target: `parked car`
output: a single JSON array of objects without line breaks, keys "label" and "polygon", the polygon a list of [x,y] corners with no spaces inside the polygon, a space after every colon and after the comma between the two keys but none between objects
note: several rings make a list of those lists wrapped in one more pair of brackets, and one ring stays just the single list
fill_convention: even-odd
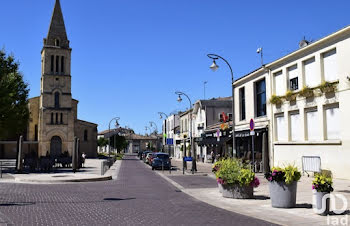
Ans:
[{"label": "parked car", "polygon": [[150,165],[152,165],[152,162],[155,157],[156,159],[156,154],[158,154],[154,152],[149,156],[148,163]]},{"label": "parked car", "polygon": [[144,151],[142,155],[142,158],[144,162],[146,162],[146,158],[148,153],[150,153],[150,151]]},{"label": "parked car", "polygon": [[150,158],[152,154],[150,151],[149,153],[147,153],[145,160],[146,165],[147,164],[150,164]]},{"label": "parked car", "polygon": [[171,167],[171,158],[169,158],[169,154],[165,153],[157,153],[156,152],[155,157],[152,162],[152,170],[157,169],[162,169],[162,166],[165,169],[170,169]]}]

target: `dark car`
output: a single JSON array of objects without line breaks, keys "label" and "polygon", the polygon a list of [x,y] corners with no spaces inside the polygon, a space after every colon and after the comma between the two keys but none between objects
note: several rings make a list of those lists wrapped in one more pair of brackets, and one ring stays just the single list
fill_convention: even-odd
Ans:
[{"label": "dark car", "polygon": [[152,170],[157,169],[162,169],[162,168],[166,169],[170,169],[171,167],[171,159],[169,158],[169,154],[163,153],[156,153],[155,156],[152,161]]}]

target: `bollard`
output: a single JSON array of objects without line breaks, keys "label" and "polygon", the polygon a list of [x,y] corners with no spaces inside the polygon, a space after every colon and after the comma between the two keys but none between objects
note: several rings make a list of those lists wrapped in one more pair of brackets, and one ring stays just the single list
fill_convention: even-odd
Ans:
[{"label": "bollard", "polygon": [[2,179],[2,161],[0,161],[0,173]]},{"label": "bollard", "polygon": [[103,160],[101,163],[101,175],[103,175],[104,167]]},{"label": "bollard", "polygon": [[164,175],[164,161],[162,159],[162,171]]}]

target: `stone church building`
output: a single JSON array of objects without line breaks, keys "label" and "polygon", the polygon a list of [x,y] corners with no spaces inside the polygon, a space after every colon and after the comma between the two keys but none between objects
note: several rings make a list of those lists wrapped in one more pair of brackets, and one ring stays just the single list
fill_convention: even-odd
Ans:
[{"label": "stone church building", "polygon": [[62,12],[59,0],[56,1],[47,37],[43,40],[43,47],[41,53],[41,95],[30,99],[29,103],[30,119],[24,144],[24,148],[25,152],[36,151],[39,157],[48,155],[53,156],[58,156],[62,153],[67,152],[71,155],[73,150],[74,142],[74,136],[80,139],[79,148],[80,152],[85,152],[88,157],[97,157],[97,124],[84,121],[77,119],[78,101],[72,98],[71,85],[71,54],[72,50],[67,36]]}]

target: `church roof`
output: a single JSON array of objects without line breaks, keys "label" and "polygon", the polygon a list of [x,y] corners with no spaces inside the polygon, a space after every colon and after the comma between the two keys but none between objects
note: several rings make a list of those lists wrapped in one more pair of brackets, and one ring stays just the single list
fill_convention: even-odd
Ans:
[{"label": "church roof", "polygon": [[64,20],[61,8],[60,1],[61,0],[56,0],[56,1],[53,12],[49,29],[45,44],[51,46],[57,46],[56,41],[56,40],[60,41],[58,46],[64,48],[69,48],[69,43],[65,27]]}]

